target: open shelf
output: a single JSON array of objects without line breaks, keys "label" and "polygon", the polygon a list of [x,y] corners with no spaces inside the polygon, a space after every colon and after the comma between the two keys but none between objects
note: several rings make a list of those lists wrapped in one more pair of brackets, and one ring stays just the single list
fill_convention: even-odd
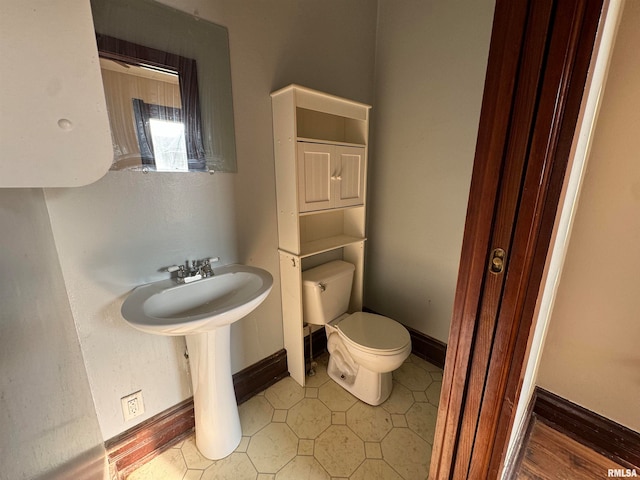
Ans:
[{"label": "open shelf", "polygon": [[298,107],[296,110],[296,120],[298,137],[312,139],[338,144],[357,145],[362,146],[366,145],[368,124],[366,120],[357,119]]},{"label": "open shelf", "polygon": [[362,210],[363,205],[356,205],[354,206],[342,207],[330,209],[318,210],[306,212],[300,212],[299,215],[300,217],[304,217],[316,215],[320,215],[337,212],[341,212],[358,209]]},{"label": "open shelf", "polygon": [[328,237],[308,242],[301,244],[301,251],[299,256],[302,258],[340,248],[344,246],[361,242],[365,242],[366,238],[360,237],[355,237],[347,235],[335,235],[337,236]]},{"label": "open shelf", "polygon": [[297,141],[309,143],[313,143],[344,146],[360,147],[364,148],[366,145],[363,143],[354,143],[335,141],[331,141],[323,139],[303,137],[297,137]]}]

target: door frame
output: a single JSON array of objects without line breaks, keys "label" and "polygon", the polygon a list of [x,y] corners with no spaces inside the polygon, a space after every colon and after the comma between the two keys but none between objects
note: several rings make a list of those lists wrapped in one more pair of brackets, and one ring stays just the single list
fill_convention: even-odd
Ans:
[{"label": "door frame", "polygon": [[[491,42],[458,279],[429,478],[433,480],[453,478],[497,478],[500,474],[515,413],[531,327],[589,67],[604,0],[497,0]],[[489,261],[496,246],[506,250],[504,268],[497,274],[490,272]],[[504,213],[504,194],[509,189],[517,193],[511,216]],[[506,245],[494,243],[506,226],[510,228]],[[485,298],[492,291],[498,292],[494,298]],[[512,173],[514,163],[521,166]]]}]

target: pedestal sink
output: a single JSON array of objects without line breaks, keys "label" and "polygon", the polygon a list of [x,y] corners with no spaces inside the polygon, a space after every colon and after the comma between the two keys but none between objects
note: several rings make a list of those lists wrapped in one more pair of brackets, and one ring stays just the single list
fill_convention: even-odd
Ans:
[{"label": "pedestal sink", "polygon": [[214,270],[214,275],[191,283],[178,283],[173,278],[141,286],[134,289],[124,302],[121,311],[124,318],[134,328],[150,333],[173,336],[186,336],[194,395],[196,446],[205,457],[215,460],[225,457],[234,451],[241,439],[242,434],[232,379],[230,360],[230,324],[245,316],[262,303],[272,288],[273,279],[270,273],[259,268],[241,265],[228,265]]}]

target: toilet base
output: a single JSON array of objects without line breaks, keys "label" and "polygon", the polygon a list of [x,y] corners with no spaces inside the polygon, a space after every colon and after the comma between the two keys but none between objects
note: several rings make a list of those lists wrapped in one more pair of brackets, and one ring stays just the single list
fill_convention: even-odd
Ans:
[{"label": "toilet base", "polygon": [[345,377],[338,367],[331,354],[327,369],[328,376],[353,395],[364,402],[373,406],[381,405],[390,395],[392,390],[392,372],[379,373],[371,371],[359,364],[355,378],[351,378]]}]

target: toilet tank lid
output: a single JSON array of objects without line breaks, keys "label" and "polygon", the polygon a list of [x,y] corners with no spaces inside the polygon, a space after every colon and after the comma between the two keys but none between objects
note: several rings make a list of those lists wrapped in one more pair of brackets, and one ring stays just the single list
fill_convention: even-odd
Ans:
[{"label": "toilet tank lid", "polygon": [[355,270],[355,266],[353,264],[339,260],[335,260],[302,272],[302,279],[304,283],[316,284],[320,282],[328,282],[334,279],[342,276],[351,274]]}]

